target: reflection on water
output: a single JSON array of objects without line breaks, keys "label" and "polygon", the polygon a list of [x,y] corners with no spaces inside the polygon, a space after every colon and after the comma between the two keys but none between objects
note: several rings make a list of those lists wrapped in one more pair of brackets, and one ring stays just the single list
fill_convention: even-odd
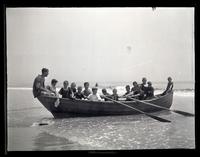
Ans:
[{"label": "reflection on water", "polygon": [[83,149],[83,148],[86,149],[86,148],[77,143],[73,142],[70,141],[64,138],[54,136],[49,134],[45,132],[41,132],[43,133],[40,133],[35,137],[34,142],[34,146],[35,146],[33,150],[69,150],[74,147],[77,147],[75,148],[79,149],[79,147]]}]

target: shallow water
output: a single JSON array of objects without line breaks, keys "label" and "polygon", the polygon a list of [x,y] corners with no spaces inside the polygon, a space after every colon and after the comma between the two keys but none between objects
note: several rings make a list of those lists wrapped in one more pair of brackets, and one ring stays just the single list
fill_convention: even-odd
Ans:
[{"label": "shallow water", "polygon": [[[187,148],[191,149],[195,148],[194,123],[194,117],[187,117],[171,112],[165,111],[154,113],[154,115],[171,120],[171,123],[162,123],[143,115],[115,116],[79,118],[54,119],[52,115],[40,104],[38,100],[33,98],[31,90],[25,89],[8,89],[8,107],[8,151],[17,150],[116,150],[149,149]],[[194,113],[194,91],[175,91],[172,108]],[[40,126],[39,123],[48,124]]]}]

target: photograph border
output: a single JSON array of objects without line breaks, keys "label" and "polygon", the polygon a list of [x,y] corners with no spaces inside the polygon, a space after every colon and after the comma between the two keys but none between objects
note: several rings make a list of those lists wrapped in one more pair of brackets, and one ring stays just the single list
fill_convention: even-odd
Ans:
[{"label": "photograph border", "polygon": [[116,150],[108,151],[110,150],[100,151],[94,151],[96,150],[88,151],[65,151],[67,150],[59,151],[48,151],[49,152],[57,156],[57,152],[85,154],[91,154],[89,155],[100,154],[111,154],[111,155],[115,154],[119,154],[123,155],[128,153],[128,154],[132,153],[134,156],[136,152],[136,154],[141,156],[141,152],[150,153],[158,153],[162,154],[169,153],[186,153],[190,154],[199,151],[199,138],[200,140],[199,133],[199,114],[200,108],[198,104],[200,103],[197,98],[198,92],[199,79],[197,73],[198,75],[198,66],[196,66],[198,62],[198,54],[199,50],[198,48],[199,44],[198,36],[198,32],[199,34],[198,25],[199,1],[181,1],[180,3],[176,3],[173,1],[165,1],[161,3],[160,1],[143,1],[145,0],[139,1],[132,2],[127,0],[119,2],[120,1],[94,1],[90,2],[74,1],[66,1],[68,2],[58,1],[23,1],[18,0],[14,1],[4,0],[2,5],[1,5],[3,21],[2,22],[3,41],[2,60],[3,65],[1,68],[3,74],[2,78],[5,80],[1,81],[4,83],[2,87],[3,87],[3,98],[4,102],[0,109],[1,113],[1,128],[4,128],[1,137],[1,141],[4,143],[1,143],[1,154],[5,155],[12,154],[16,153],[16,155],[22,152],[26,154],[31,153],[43,153],[47,151],[44,151],[31,152],[21,151],[7,151],[7,63],[6,40],[6,8],[11,7],[17,8],[20,7],[48,7],[52,8],[57,7],[111,7],[195,7],[195,137],[196,149],[176,149],[146,150],[132,150],[134,151],[126,150]]}]

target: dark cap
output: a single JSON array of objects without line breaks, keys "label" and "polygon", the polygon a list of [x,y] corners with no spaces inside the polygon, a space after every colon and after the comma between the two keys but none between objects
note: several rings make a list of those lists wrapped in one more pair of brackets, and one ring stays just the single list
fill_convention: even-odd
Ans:
[{"label": "dark cap", "polygon": [[130,86],[128,85],[126,85],[126,88],[130,88]]},{"label": "dark cap", "polygon": [[70,83],[66,80],[62,83],[67,84],[65,83],[69,84]]},{"label": "dark cap", "polygon": [[147,80],[146,77],[143,77],[142,80]]},{"label": "dark cap", "polygon": [[104,88],[103,87],[102,92],[106,92],[108,91]]},{"label": "dark cap", "polygon": [[148,81],[147,84],[152,85],[152,82],[150,81]]},{"label": "dark cap", "polygon": [[137,84],[136,80],[135,82],[134,80],[133,84]]},{"label": "dark cap", "polygon": [[88,84],[89,86],[89,82],[84,82],[84,86]]},{"label": "dark cap", "polygon": [[52,85],[53,83],[57,83],[58,81],[56,79],[52,79],[51,81]]},{"label": "dark cap", "polygon": [[42,73],[50,71],[46,68],[42,68]]},{"label": "dark cap", "polygon": [[168,79],[172,80],[171,76],[170,78],[169,76]]}]

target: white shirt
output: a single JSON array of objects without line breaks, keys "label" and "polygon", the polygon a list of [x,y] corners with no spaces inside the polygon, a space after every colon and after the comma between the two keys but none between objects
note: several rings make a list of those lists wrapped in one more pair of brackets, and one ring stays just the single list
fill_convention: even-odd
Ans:
[{"label": "white shirt", "polygon": [[99,94],[97,93],[96,95],[92,94],[91,93],[88,97],[89,100],[94,101],[101,101],[102,100]]}]

